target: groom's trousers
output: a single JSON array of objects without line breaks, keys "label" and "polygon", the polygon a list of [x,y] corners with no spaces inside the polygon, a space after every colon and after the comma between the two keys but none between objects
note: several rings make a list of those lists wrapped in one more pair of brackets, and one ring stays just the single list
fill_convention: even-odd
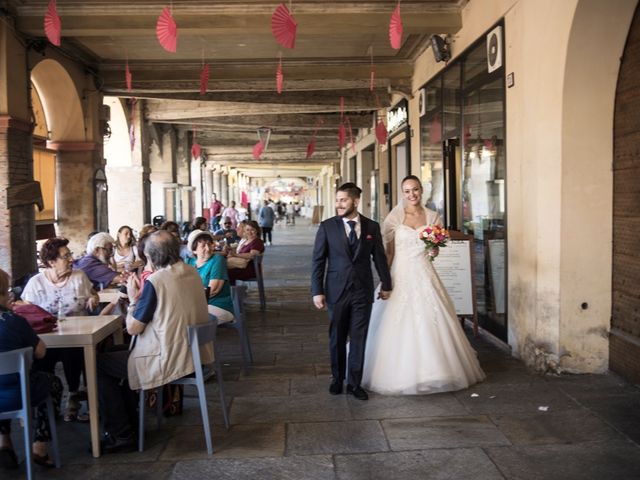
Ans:
[{"label": "groom's trousers", "polygon": [[330,318],[330,345],[332,376],[336,381],[344,381],[347,368],[346,347],[347,340],[349,340],[348,375],[348,383],[354,387],[360,386],[363,372],[364,353],[372,305],[369,294],[358,289],[346,288],[338,302],[328,306]]}]

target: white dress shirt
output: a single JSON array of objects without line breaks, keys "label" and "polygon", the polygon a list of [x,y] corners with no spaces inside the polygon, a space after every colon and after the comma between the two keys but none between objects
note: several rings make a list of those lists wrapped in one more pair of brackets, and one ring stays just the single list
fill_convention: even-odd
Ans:
[{"label": "white dress shirt", "polygon": [[356,217],[352,219],[348,219],[344,217],[342,219],[344,223],[345,232],[348,239],[351,229],[350,225],[347,223],[350,221],[355,221],[356,223],[354,228],[356,233],[356,236],[359,240],[361,233],[361,226],[360,217],[358,214]]}]

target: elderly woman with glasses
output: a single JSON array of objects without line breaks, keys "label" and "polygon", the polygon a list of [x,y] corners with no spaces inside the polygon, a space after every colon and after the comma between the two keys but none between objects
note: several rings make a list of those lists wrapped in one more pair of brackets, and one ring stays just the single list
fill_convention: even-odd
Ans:
[{"label": "elderly woman with glasses", "polygon": [[199,230],[194,230],[189,236],[187,245],[190,251],[194,252],[195,258],[190,258],[188,264],[196,268],[201,278],[207,297],[209,313],[216,316],[219,324],[234,321],[233,308],[226,259],[224,255],[214,253],[214,237],[212,233]]},{"label": "elderly woman with glasses", "polygon": [[[40,252],[40,259],[46,268],[40,273],[31,278],[25,287],[22,297],[23,301],[37,305],[55,316],[61,317],[86,315],[97,307],[99,300],[97,293],[93,289],[90,280],[82,270],[74,270],[72,254],[68,247],[69,240],[62,238],[50,238],[42,246]],[[65,421],[85,420],[89,419],[79,415],[79,401],[84,399],[84,395],[79,393],[80,377],[83,366],[83,352],[81,348],[63,348],[50,350],[44,358],[36,363],[36,367],[41,370],[53,373],[57,362],[62,362],[69,390],[67,407],[64,417]]]}]

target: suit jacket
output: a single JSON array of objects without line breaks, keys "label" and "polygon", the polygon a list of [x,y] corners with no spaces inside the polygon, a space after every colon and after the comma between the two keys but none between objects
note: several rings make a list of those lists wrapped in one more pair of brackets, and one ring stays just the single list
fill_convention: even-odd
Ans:
[{"label": "suit jacket", "polygon": [[325,294],[327,303],[332,304],[336,303],[349,283],[355,279],[358,287],[363,289],[373,303],[374,289],[371,262],[372,257],[382,284],[382,289],[388,291],[392,289],[391,277],[389,271],[382,241],[380,227],[377,222],[360,215],[360,222],[361,232],[357,249],[352,257],[343,221],[340,216],[336,216],[322,222],[316,236],[313,254],[312,267],[312,296]]}]

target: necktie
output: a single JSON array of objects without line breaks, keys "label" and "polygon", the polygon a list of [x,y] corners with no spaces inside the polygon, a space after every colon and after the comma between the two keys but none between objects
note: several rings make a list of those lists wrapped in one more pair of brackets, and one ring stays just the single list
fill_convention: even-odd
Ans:
[{"label": "necktie", "polygon": [[348,237],[349,245],[352,254],[355,253],[357,242],[357,237],[355,229],[356,222],[352,220],[351,220],[347,222],[350,228],[349,236]]}]

